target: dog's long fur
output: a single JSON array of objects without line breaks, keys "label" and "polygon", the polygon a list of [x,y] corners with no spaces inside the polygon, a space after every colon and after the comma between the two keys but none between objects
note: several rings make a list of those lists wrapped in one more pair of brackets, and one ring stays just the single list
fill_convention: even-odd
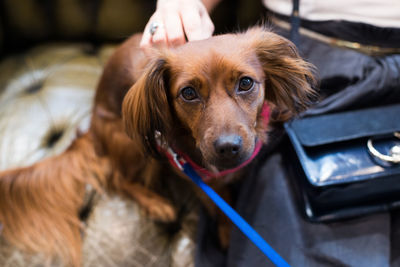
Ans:
[{"label": "dog's long fur", "polygon": [[[3,225],[3,236],[13,244],[28,251],[41,252],[51,257],[59,256],[72,266],[80,266],[81,234],[82,227],[78,215],[83,203],[86,185],[90,184],[100,191],[111,191],[127,195],[137,201],[152,218],[164,221],[175,220],[175,211],[168,201],[151,190],[151,182],[162,177],[157,157],[159,153],[154,135],[155,131],[161,132],[165,141],[188,153],[197,162],[211,168],[215,154],[211,153],[206,139],[214,138],[219,133],[210,133],[211,124],[220,121],[234,122],[241,118],[226,115],[231,111],[244,113],[240,131],[245,132],[246,123],[254,117],[256,126],[249,134],[260,140],[266,140],[266,126],[261,123],[260,112],[264,98],[272,109],[274,118],[287,118],[304,108],[312,91],[310,84],[313,80],[310,65],[301,59],[292,43],[268,30],[257,27],[244,33],[218,36],[204,41],[189,43],[177,49],[156,51],[152,57],[146,57],[138,48],[140,36],[134,36],[121,45],[109,60],[98,86],[90,130],[76,139],[65,153],[28,167],[0,172],[0,221]],[[213,94],[213,86],[225,87],[221,84],[210,84],[211,81],[218,81],[223,76],[232,79],[235,68],[249,67],[262,79],[258,85],[259,91],[257,97],[248,96],[235,102],[207,103],[203,108],[178,102],[175,89],[181,77],[190,72],[207,85],[208,101],[220,101]],[[252,143],[243,140],[243,145],[251,151]],[[236,102],[240,102],[241,110],[237,111]],[[154,155],[157,159],[149,159],[147,155]],[[171,168],[162,172],[176,172]],[[208,137],[199,136],[206,132]]]}]

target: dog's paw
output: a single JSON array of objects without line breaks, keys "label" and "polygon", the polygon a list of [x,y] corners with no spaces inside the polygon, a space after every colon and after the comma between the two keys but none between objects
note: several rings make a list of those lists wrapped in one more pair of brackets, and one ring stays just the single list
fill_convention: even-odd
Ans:
[{"label": "dog's paw", "polygon": [[128,196],[137,201],[139,205],[146,214],[149,217],[154,220],[162,222],[174,222],[177,217],[177,213],[175,209],[171,203],[167,199],[137,183],[132,183],[122,180],[119,185],[121,190],[127,194]]},{"label": "dog's paw", "polygon": [[150,203],[145,209],[147,214],[151,219],[162,222],[166,223],[175,221],[177,217],[177,213],[175,209],[168,201],[164,201],[157,199],[154,203]]}]

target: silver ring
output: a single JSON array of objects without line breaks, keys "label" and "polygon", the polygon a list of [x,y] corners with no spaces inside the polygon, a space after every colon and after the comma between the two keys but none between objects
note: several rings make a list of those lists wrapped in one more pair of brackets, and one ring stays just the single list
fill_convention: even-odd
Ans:
[{"label": "silver ring", "polygon": [[149,31],[152,36],[153,36],[157,30],[161,25],[161,24],[157,22],[153,22],[150,24]]}]

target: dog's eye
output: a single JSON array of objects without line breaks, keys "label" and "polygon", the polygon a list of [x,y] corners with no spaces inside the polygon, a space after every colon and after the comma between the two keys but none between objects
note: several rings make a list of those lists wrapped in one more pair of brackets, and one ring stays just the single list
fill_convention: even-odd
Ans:
[{"label": "dog's eye", "polygon": [[254,82],[251,78],[247,77],[244,77],[240,79],[239,84],[239,91],[246,91],[250,90],[253,86]]},{"label": "dog's eye", "polygon": [[186,87],[182,89],[180,95],[181,93],[181,95],[185,100],[190,101],[194,100],[198,98],[198,96],[194,88],[190,87]]}]

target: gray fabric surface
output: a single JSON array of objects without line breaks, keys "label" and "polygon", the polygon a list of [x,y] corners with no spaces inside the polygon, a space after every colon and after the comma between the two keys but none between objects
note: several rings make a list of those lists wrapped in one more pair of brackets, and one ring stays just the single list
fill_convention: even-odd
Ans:
[{"label": "gray fabric surface", "polygon": [[[278,153],[270,156],[257,175],[245,181],[243,185],[237,207],[238,211],[248,220],[273,248],[293,266],[389,266],[390,252],[390,217],[388,213],[371,215],[366,217],[328,224],[317,224],[306,221],[300,213],[296,205],[295,199],[288,180],[283,169],[282,156]],[[233,231],[232,240],[232,248],[229,252],[227,266],[273,266],[259,250],[254,247],[247,238],[237,231]],[[260,206],[255,203],[262,203]]]}]

